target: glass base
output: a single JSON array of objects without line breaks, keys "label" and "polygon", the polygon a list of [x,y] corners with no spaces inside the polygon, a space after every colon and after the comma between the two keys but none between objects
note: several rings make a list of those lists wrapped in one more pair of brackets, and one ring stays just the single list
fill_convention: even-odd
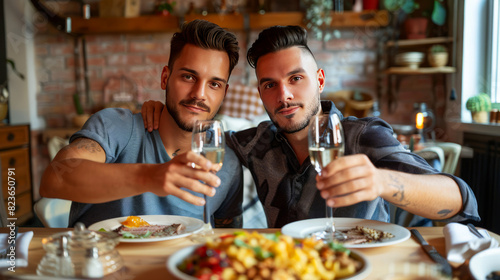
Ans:
[{"label": "glass base", "polygon": [[322,230],[324,231],[320,231],[311,233],[311,236],[315,238],[317,240],[322,240],[325,242],[342,242],[346,240],[347,236],[343,233],[339,231],[335,231],[333,232],[330,230]]},{"label": "glass base", "polygon": [[202,228],[199,232],[192,234],[190,240],[196,243],[206,243],[207,240],[212,239],[216,237],[212,227],[210,223],[206,223]]}]

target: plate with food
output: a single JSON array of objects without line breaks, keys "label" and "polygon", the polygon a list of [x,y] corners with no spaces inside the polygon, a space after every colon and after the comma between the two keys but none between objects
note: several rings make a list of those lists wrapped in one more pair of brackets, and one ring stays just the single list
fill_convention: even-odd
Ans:
[{"label": "plate with food", "polygon": [[120,236],[120,242],[153,242],[174,239],[184,237],[200,231],[204,224],[201,220],[190,217],[170,215],[142,215],[140,216],[129,216],[109,219],[92,224],[89,228],[90,230],[99,231],[110,231],[117,232]]},{"label": "plate with food", "polygon": [[[387,246],[402,242],[410,238],[411,234],[409,230],[399,225],[387,223],[379,221],[355,218],[343,218],[339,217],[334,219],[335,229],[345,234],[347,238],[341,242],[346,248],[365,248]],[[327,218],[318,218],[316,219],[310,219],[293,222],[286,225],[281,229],[282,233],[298,239],[305,238],[310,236],[325,229]]]},{"label": "plate with food", "polygon": [[280,233],[270,234],[262,234],[255,232],[242,231],[220,236],[210,241],[205,244],[187,247],[175,253],[168,258],[166,265],[168,270],[179,279],[255,279],[259,278],[264,279],[337,279],[352,280],[365,279],[371,271],[371,265],[367,258],[362,254],[335,243],[327,243],[311,238],[298,240]]}]

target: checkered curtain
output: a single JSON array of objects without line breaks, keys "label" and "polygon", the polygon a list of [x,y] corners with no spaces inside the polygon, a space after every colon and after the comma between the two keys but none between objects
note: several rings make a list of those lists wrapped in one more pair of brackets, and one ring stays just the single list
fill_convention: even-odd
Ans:
[{"label": "checkered curtain", "polygon": [[220,114],[226,115],[237,118],[244,118],[250,120],[265,113],[265,110],[262,104],[258,91],[256,87],[252,87],[241,85],[236,85],[234,86],[230,86],[219,113]]}]

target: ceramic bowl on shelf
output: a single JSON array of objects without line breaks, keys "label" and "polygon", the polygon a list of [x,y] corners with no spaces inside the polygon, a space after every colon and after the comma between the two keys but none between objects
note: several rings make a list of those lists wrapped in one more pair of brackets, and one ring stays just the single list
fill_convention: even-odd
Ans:
[{"label": "ceramic bowl on shelf", "polygon": [[396,55],[395,59],[395,63],[398,65],[411,68],[416,70],[423,61],[424,57],[424,53],[420,52],[407,52],[405,53],[401,53]]}]

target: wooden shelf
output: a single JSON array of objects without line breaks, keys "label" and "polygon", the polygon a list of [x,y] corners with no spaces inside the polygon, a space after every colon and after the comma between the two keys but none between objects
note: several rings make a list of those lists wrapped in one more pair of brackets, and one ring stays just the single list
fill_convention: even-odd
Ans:
[{"label": "wooden shelf", "polygon": [[249,14],[250,29],[264,29],[272,26],[279,25],[299,25],[304,26],[304,14],[301,12],[277,12],[273,13],[269,13],[261,14],[255,13]]},{"label": "wooden shelf", "polygon": [[403,75],[415,75],[436,74],[444,74],[455,73],[457,68],[453,67],[445,66],[443,67],[422,67],[414,69],[407,67],[390,67],[390,68],[386,70],[386,74]]},{"label": "wooden shelf", "polygon": [[346,27],[371,27],[375,28],[387,26],[389,23],[389,15],[388,11],[384,10],[378,10],[380,11],[372,10],[367,10],[359,13],[355,12],[346,12],[339,14],[332,12],[332,21],[331,26],[339,28]]},{"label": "wooden shelf", "polygon": [[177,31],[179,24],[179,18],[175,16],[139,16],[141,17],[127,18],[94,18],[86,19],[79,17],[71,17],[71,33],[82,34],[94,34],[117,33],[129,33],[152,32],[158,32]]},{"label": "wooden shelf", "polygon": [[236,30],[244,29],[244,18],[243,14],[209,14],[205,16],[201,15],[186,15],[183,21],[189,22],[196,19],[203,19],[209,21],[218,25],[224,28]]},{"label": "wooden shelf", "polygon": [[[255,13],[249,14],[209,14],[205,16],[201,15],[186,15],[185,17],[167,16],[143,16],[131,18],[94,18],[86,19],[79,17],[74,17],[68,18],[71,25],[70,33],[81,34],[130,33],[159,32],[177,31],[181,22],[197,19],[204,19],[217,24],[222,27],[233,30],[243,30],[249,28],[254,30],[258,30],[277,25],[300,25],[305,26],[304,19],[304,14],[301,12],[268,12],[270,13],[260,14]],[[380,11],[364,11],[360,13],[350,12],[345,12],[341,14],[332,13],[332,20],[331,27],[337,28],[350,27],[362,27],[367,26],[376,28],[380,27],[387,26],[389,22],[389,15],[387,11],[382,10]],[[245,23],[248,16],[248,27]]]},{"label": "wooden shelf", "polygon": [[386,43],[387,48],[388,47],[395,47],[393,46],[406,47],[417,46],[421,45],[438,44],[452,43],[454,38],[450,37],[431,37],[433,38],[415,39],[407,39],[394,41],[390,41]]}]

